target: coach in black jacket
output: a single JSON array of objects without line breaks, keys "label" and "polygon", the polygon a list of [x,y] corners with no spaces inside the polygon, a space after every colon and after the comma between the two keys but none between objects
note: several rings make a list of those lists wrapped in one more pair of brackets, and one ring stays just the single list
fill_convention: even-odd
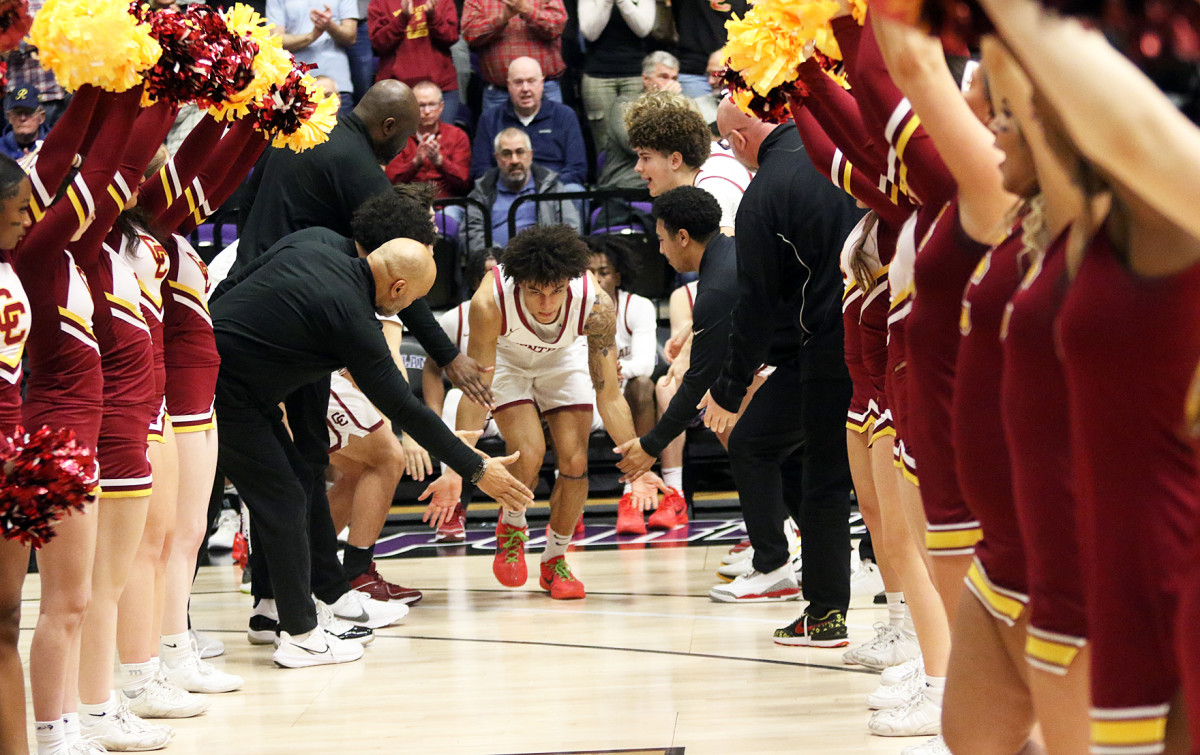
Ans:
[{"label": "coach in black jacket", "polygon": [[[815,170],[793,125],[771,126],[742,113],[726,99],[718,110],[718,128],[741,162],[758,171],[744,196],[736,218],[739,296],[734,314],[729,357],[706,399],[706,425],[719,432],[736,422],[729,441],[731,463],[754,553],[752,583],[713,588],[710,597],[734,602],[787,590],[789,553],[779,519],[784,503],[802,532],[803,542],[803,592],[809,603],[804,617],[775,635],[786,644],[845,644],[844,616],[849,600],[849,493],[851,486],[843,425],[852,389],[844,360],[839,259],[841,247],[860,215],[852,200]],[[739,419],[736,414],[751,382],[762,367],[774,367]]]}]

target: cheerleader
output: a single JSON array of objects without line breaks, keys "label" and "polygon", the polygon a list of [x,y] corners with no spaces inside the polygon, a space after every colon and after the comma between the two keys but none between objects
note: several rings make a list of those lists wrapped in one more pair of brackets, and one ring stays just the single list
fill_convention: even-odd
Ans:
[{"label": "cheerleader", "polygon": [[[26,174],[16,162],[4,156],[0,161],[0,319],[4,336],[0,343],[0,444],[4,444],[21,423],[21,362],[25,341],[30,328],[30,301],[12,265],[12,253],[32,223],[29,208],[32,189]],[[18,650],[21,591],[28,565],[29,551],[27,546],[0,525],[0,753],[28,753],[23,670]]]},{"label": "cheerleader", "polygon": [[[1074,276],[1059,313],[1057,330],[1070,404],[1072,464],[1076,483],[1091,669],[1091,741],[1093,753],[1188,752],[1180,673],[1195,674],[1195,628],[1187,623],[1176,637],[1180,591],[1200,516],[1200,470],[1185,419],[1189,391],[1200,352],[1200,219],[1192,200],[1200,151],[1200,134],[1130,62],[1110,47],[1100,33],[1044,10],[1030,0],[987,1],[984,6],[1082,157],[1085,175],[1103,172],[1113,195],[1112,207],[1102,224],[1086,213],[1080,223],[1091,237],[1081,253],[1069,256],[1066,269]],[[1137,642],[1130,642],[1129,627],[1136,627]]]}]

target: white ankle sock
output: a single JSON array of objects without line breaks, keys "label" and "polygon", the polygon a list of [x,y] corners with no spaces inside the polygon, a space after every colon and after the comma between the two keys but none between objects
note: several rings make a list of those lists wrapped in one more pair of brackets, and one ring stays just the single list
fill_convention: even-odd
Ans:
[{"label": "white ankle sock", "polygon": [[153,679],[158,669],[158,658],[153,658],[146,662],[131,664],[120,663],[118,683],[119,687],[127,697],[131,699],[137,696]]},{"label": "white ankle sock", "polygon": [[936,702],[940,707],[944,696],[946,677],[937,677],[925,676],[924,696],[931,702]]},{"label": "white ankle sock", "polygon": [[35,722],[35,735],[38,755],[50,755],[62,749],[65,744],[65,726],[62,718],[51,721],[41,721]]},{"label": "white ankle sock", "polygon": [[623,495],[628,494],[632,492],[632,487],[631,483],[625,483],[623,487]]},{"label": "white ankle sock", "polygon": [[909,636],[915,638],[916,636],[916,632],[910,607],[905,602],[904,611],[904,616],[902,626],[903,631]]},{"label": "white ankle sock", "polygon": [[110,693],[109,698],[103,702],[98,704],[89,704],[81,702],[79,708],[80,726],[96,723],[99,718],[100,719],[116,709],[116,703],[115,694]]},{"label": "white ankle sock", "polygon": [[682,476],[682,467],[672,467],[670,468],[662,467],[662,479],[666,485],[682,493],[683,489]]},{"label": "white ankle sock", "polygon": [[904,600],[904,596],[902,592],[886,592],[885,595],[887,602],[889,621],[889,625],[895,627],[899,627],[903,625],[906,605]]},{"label": "white ankle sock", "polygon": [[524,511],[516,512],[505,508],[502,514],[502,522],[507,525],[515,527],[528,527],[527,523],[526,516]]},{"label": "white ankle sock", "polygon": [[172,668],[178,665],[192,654],[192,647],[190,635],[186,631],[179,634],[160,636],[160,656],[162,664]]},{"label": "white ankle sock", "polygon": [[550,529],[548,540],[541,558],[542,563],[547,562],[559,556],[565,555],[573,534],[562,535]]},{"label": "white ankle sock", "polygon": [[64,734],[65,741],[68,747],[78,740],[80,736],[80,729],[79,714],[76,712],[63,713]]}]

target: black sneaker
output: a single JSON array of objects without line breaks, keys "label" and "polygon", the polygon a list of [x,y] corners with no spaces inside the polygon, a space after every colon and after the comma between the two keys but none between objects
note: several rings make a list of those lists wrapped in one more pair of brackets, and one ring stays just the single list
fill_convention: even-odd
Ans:
[{"label": "black sneaker", "polygon": [[783,645],[834,648],[848,645],[848,635],[844,613],[835,609],[820,617],[813,617],[806,611],[793,623],[774,632],[774,642]]}]

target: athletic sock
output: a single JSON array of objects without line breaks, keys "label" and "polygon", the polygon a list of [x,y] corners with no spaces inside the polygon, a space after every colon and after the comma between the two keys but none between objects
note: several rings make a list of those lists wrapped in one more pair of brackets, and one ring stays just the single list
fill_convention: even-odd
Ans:
[{"label": "athletic sock", "polygon": [[528,526],[525,513],[524,511],[513,511],[509,509],[503,509],[501,520],[504,524],[514,527],[524,528]]},{"label": "athletic sock", "polygon": [[80,737],[80,729],[79,714],[76,712],[63,713],[63,727],[65,743],[69,746],[75,743]]},{"label": "athletic sock", "polygon": [[564,556],[572,538],[572,534],[562,535],[552,530],[548,531],[549,536],[543,553],[541,559],[542,564],[560,556]]},{"label": "athletic sock", "polygon": [[632,492],[632,487],[631,483],[625,483],[623,487],[623,495],[628,494]]},{"label": "athletic sock", "polygon": [[902,630],[911,637],[916,637],[916,632],[910,607],[905,602],[904,611],[904,617],[902,626]]},{"label": "athletic sock", "polygon": [[79,710],[80,724],[93,723],[105,716],[116,708],[115,695],[111,692],[109,698],[103,702],[98,704],[89,704],[80,702]]},{"label": "athletic sock", "polygon": [[127,698],[132,699],[138,696],[149,684],[153,679],[158,668],[158,659],[154,658],[147,662],[132,664],[120,664],[118,685]]},{"label": "athletic sock", "polygon": [[682,471],[682,467],[662,467],[662,479],[667,486],[673,488],[677,491],[683,492]]},{"label": "athletic sock", "polygon": [[889,625],[893,627],[902,627],[904,620],[906,604],[905,604],[903,592],[886,592],[885,595],[887,602],[889,621]]},{"label": "athletic sock", "polygon": [[923,692],[926,699],[939,705],[939,707],[942,703],[945,689],[946,678],[926,676],[925,681],[925,686]]},{"label": "athletic sock", "polygon": [[61,718],[51,721],[35,721],[35,736],[38,755],[50,755],[63,749],[65,745],[65,728],[63,720]]},{"label": "athletic sock", "polygon": [[191,637],[187,631],[179,634],[169,635],[161,635],[160,640],[160,656],[162,664],[170,668],[174,668],[189,657],[192,653]]},{"label": "athletic sock", "polygon": [[347,580],[353,580],[368,571],[373,560],[374,545],[364,548],[360,548],[346,544],[344,551],[343,565]]}]

